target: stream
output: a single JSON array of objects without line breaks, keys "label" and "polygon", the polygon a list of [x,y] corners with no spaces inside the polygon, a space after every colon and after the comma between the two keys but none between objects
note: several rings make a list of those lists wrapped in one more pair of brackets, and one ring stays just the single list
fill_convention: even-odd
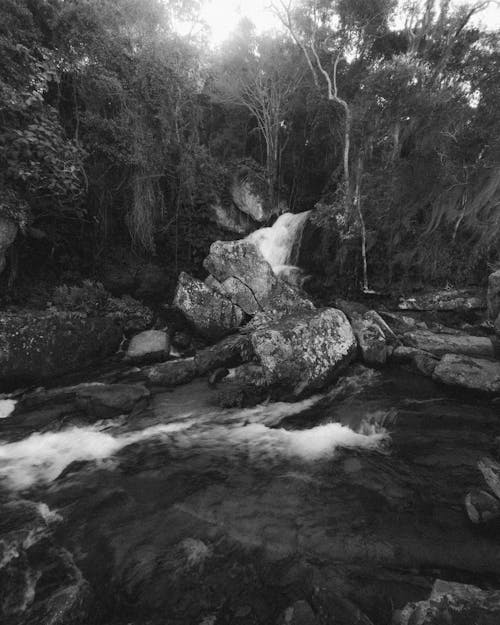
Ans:
[{"label": "stream", "polygon": [[301,600],[308,601],[320,623],[369,623],[389,625],[393,612],[410,601],[426,598],[435,577],[498,588],[500,581],[500,543],[497,532],[473,527],[464,513],[464,495],[470,487],[484,487],[476,462],[484,455],[495,455],[500,428],[498,404],[454,395],[426,379],[398,370],[373,371],[357,365],[329,391],[294,404],[271,403],[244,410],[216,408],[213,391],[203,379],[154,396],[151,406],[138,415],[85,424],[68,424],[55,431],[34,432],[20,437],[2,429],[0,449],[0,620],[1,624],[198,625],[286,623],[286,608]]}]

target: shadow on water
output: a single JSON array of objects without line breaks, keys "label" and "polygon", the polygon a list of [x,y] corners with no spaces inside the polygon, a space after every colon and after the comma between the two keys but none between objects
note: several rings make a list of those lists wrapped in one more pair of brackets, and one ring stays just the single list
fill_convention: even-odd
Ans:
[{"label": "shadow on water", "polygon": [[36,434],[0,445],[1,490],[0,501],[0,599],[2,623],[93,623],[100,625],[284,623],[283,612],[298,600],[306,600],[315,623],[389,623],[393,609],[426,596],[435,577],[493,585],[500,581],[500,547],[496,533],[483,533],[470,525],[462,509],[465,491],[482,483],[476,460],[495,451],[494,438],[499,435],[498,406],[448,395],[425,379],[396,371],[381,373],[359,367],[325,394],[294,404],[275,403],[242,410],[221,410],[213,404],[213,393],[202,380],[154,397],[152,410],[131,419],[117,419]]}]

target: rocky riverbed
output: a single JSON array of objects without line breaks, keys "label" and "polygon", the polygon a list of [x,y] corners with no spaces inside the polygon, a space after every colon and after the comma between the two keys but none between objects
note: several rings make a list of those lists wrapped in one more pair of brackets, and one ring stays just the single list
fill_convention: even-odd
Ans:
[{"label": "rocky riverbed", "polygon": [[[423,625],[458,624],[463,613],[483,623],[499,623],[500,529],[500,368],[497,325],[500,287],[494,273],[487,293],[446,292],[373,306],[333,298],[313,303],[295,280],[296,273],[271,266],[254,240],[215,243],[205,264],[209,274],[205,282],[181,274],[174,302],[157,317],[135,303],[131,310],[114,301],[99,312],[4,315],[1,362],[6,391],[0,399],[0,612],[5,623],[102,624],[229,623]],[[17,379],[29,386],[13,391]],[[49,363],[38,373],[36,362]]]}]

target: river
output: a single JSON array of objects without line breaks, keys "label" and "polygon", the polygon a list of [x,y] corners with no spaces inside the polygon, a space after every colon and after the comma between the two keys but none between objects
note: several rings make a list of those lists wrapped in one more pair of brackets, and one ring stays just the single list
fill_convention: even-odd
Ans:
[{"label": "river", "polygon": [[451,394],[430,381],[399,370],[374,371],[357,365],[328,392],[294,404],[271,403],[244,410],[222,410],[214,405],[214,393],[203,379],[154,396],[151,407],[133,417],[59,426],[57,430],[22,434],[0,430],[0,599],[2,624],[192,625],[285,623],[287,607],[300,600],[308,601],[319,623],[369,623],[389,625],[393,611],[407,602],[427,597],[435,577],[497,587],[500,582],[500,545],[497,533],[472,527],[465,514],[463,500],[468,488],[484,486],[476,463],[481,457],[497,453],[499,404]]}]

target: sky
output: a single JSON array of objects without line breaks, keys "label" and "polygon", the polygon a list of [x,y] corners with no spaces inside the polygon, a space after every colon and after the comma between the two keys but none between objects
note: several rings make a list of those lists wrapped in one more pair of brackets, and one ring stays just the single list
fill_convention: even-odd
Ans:
[{"label": "sky", "polygon": [[[277,21],[266,8],[270,0],[205,0],[202,12],[203,17],[211,31],[210,42],[214,45],[220,44],[228,37],[242,17],[249,17],[259,32],[277,27]],[[485,9],[477,19],[488,28],[500,27],[500,5],[492,2],[489,7]],[[464,0],[454,0],[453,4],[460,4]]]}]

